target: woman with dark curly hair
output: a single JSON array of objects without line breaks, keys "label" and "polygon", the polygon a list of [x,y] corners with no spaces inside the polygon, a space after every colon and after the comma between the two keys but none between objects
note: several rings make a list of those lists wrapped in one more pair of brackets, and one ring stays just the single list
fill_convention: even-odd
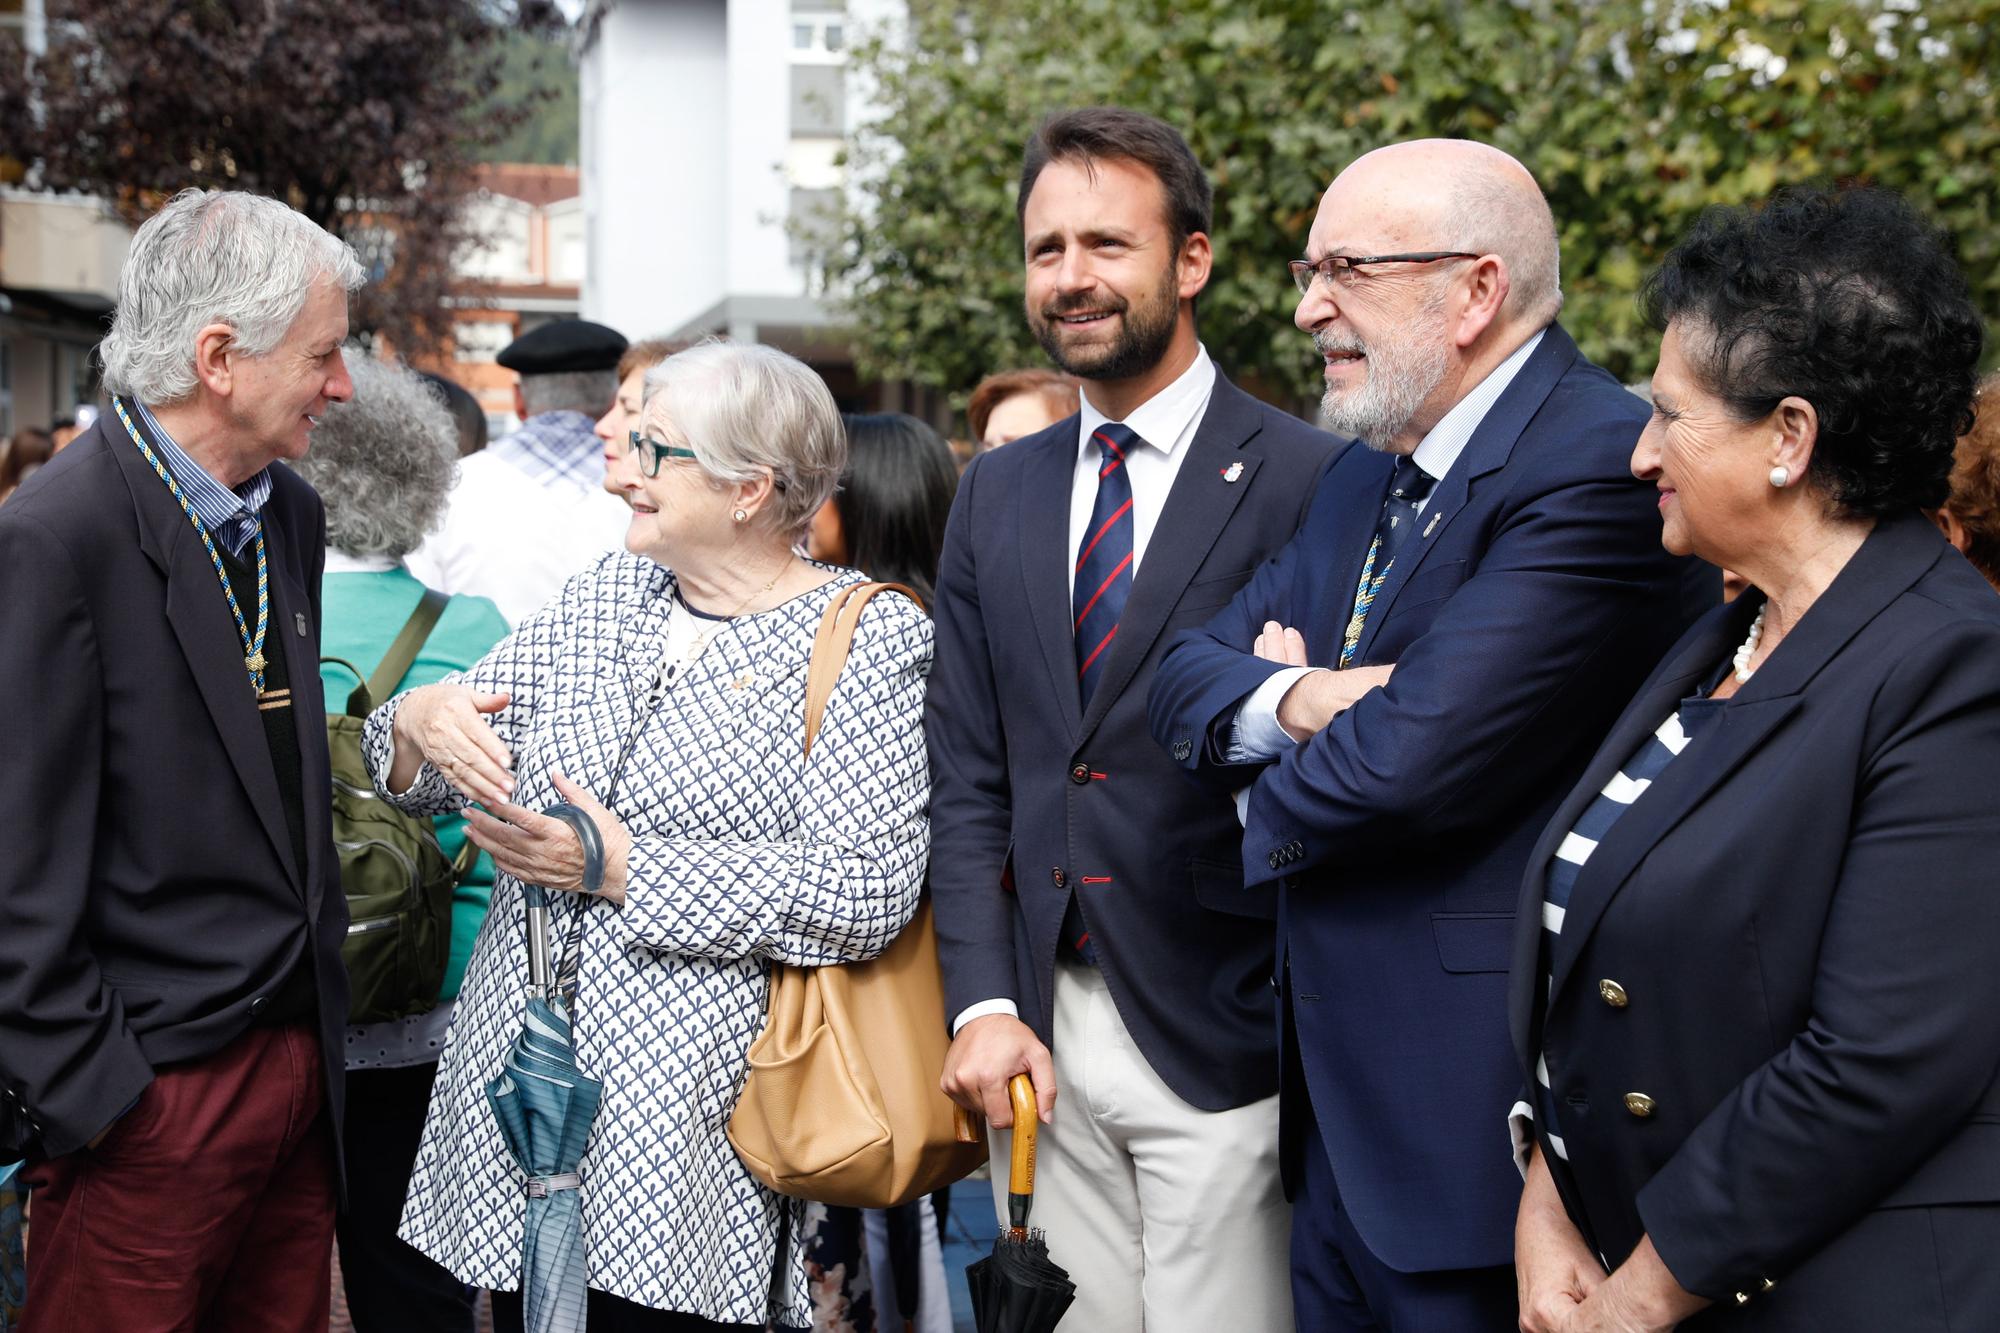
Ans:
[{"label": "woman with dark curly hair", "polygon": [[1695,624],[1641,689],[1530,857],[1516,937],[1510,1020],[1526,1089],[1512,1116],[1526,1177],[1515,1244],[1525,1330],[1747,1329],[1919,1333],[2000,1328],[2000,925],[2000,810],[1990,786],[2000,755],[2000,600],[1922,514],[1945,500],[1955,437],[1967,426],[1983,329],[1945,238],[1891,194],[1799,190],[1754,211],[1711,210],[1667,258],[1647,294],[1662,339],[1653,417],[1634,452],[1633,471],[1658,486],[1665,547],[1744,573],[1750,590]]}]

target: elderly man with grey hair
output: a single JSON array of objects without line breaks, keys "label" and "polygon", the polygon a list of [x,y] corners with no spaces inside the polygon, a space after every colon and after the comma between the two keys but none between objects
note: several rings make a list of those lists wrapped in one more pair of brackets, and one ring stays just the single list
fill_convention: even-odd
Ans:
[{"label": "elderly man with grey hair", "polygon": [[245,193],[184,191],[138,229],[120,277],[117,309],[102,351],[112,408],[0,511],[0,755],[0,805],[11,813],[0,861],[0,1159],[24,1152],[36,1197],[25,1330],[325,1329],[338,1166],[346,983],[339,952],[348,920],[330,828],[329,760],[317,672],[324,517],[317,495],[277,461],[304,457],[320,416],[351,392],[343,355],[349,294],[364,278],[350,248],[283,204]]},{"label": "elderly man with grey hair", "polygon": [[594,422],[613,405],[620,387],[616,370],[628,341],[616,331],[590,321],[567,319],[544,324],[514,340],[496,359],[518,373],[514,400],[522,427],[466,460],[440,526],[407,558],[410,571],[425,583],[445,593],[473,593],[492,599],[511,622],[518,622],[553,597],[565,580],[606,553],[619,549],[627,513],[606,485],[606,463]]},{"label": "elderly man with grey hair", "polygon": [[[1359,440],[1332,463],[1300,533],[1207,626],[1187,632],[1163,662],[1149,702],[1154,735],[1189,769],[1243,793],[1245,884],[1279,895],[1279,987],[1285,1043],[1280,1155],[1293,1199],[1292,1283],[1298,1327],[1317,1330],[1428,1329],[1514,1330],[1513,1221],[1521,1184],[1494,1117],[1517,1092],[1505,1022],[1513,913],[1530,848],[1638,683],[1684,626],[1678,564],[1660,549],[1653,491],[1628,470],[1645,406],[1587,360],[1561,326],[1556,225],[1534,179],[1514,158],[1480,143],[1428,139],[1380,148],[1349,165],[1327,189],[1292,275],[1299,295],[1294,318],[1324,365],[1324,421]],[[1599,1117],[1626,1117],[1614,1094]]]},{"label": "elderly man with grey hair", "polygon": [[[876,955],[915,912],[927,860],[929,776],[920,719],[933,638],[929,618],[912,600],[891,593],[868,601],[809,754],[804,743],[805,691],[816,631],[832,599],[863,577],[799,557],[796,547],[844,469],[846,438],[830,391],[807,366],[768,347],[703,344],[652,369],[637,429],[613,454],[608,475],[630,514],[623,550],[590,565],[471,669],[391,699],[369,718],[365,748],[378,793],[414,814],[466,813],[471,837],[498,866],[489,920],[474,946],[410,1186],[401,1234],[464,1281],[493,1289],[496,1329],[519,1329],[521,1180],[485,1090],[520,1028],[520,987],[527,968],[522,883],[556,889],[550,928],[561,960],[575,959],[578,1062],[605,1086],[580,1173],[590,1327],[687,1330],[809,1324],[802,1203],[765,1190],[739,1161],[724,1134],[763,1015],[769,965],[822,966]],[[567,801],[596,829],[588,859],[573,823],[538,812]]]},{"label": "elderly man with grey hair", "polygon": [[[328,409],[308,456],[294,466],[319,492],[327,509],[322,681],[329,715],[341,712],[358,679],[373,674],[426,598],[426,588],[403,566],[403,558],[437,524],[458,466],[457,431],[450,411],[426,378],[397,365],[359,356],[350,361],[353,398]],[[373,995],[377,1010],[432,1005],[419,1013],[351,1025],[346,1034],[348,1198],[337,1225],[341,1273],[355,1333],[472,1333],[473,1307],[469,1290],[395,1234],[455,997],[491,892],[491,860],[480,856],[453,884],[443,982],[428,995],[379,991]],[[507,634],[507,623],[489,599],[462,594],[445,601],[393,690],[415,688],[470,666]],[[409,947],[397,931],[356,930],[350,961],[358,977],[398,976],[382,961]],[[465,842],[464,818],[454,813],[435,821],[444,855],[457,863]],[[356,1010],[369,1001],[368,986],[356,981]]]}]

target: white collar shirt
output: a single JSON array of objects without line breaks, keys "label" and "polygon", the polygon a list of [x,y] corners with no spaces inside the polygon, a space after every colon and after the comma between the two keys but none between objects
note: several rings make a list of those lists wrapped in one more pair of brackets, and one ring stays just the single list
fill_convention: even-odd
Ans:
[{"label": "white collar shirt", "polygon": [[[1133,575],[1136,580],[1148,544],[1188,447],[1204,416],[1216,379],[1215,364],[1199,344],[1193,362],[1171,383],[1136,409],[1122,422],[1146,443],[1125,460],[1133,495]],[[1073,560],[1088,531],[1098,489],[1099,451],[1091,435],[1110,419],[1092,404],[1088,383],[1083,390],[1071,498],[1068,551]]]}]

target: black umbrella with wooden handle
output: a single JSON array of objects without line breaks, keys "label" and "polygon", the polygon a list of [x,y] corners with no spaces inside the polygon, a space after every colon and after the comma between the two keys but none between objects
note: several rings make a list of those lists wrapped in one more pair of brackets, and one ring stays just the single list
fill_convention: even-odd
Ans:
[{"label": "black umbrella with wooden handle", "polygon": [[1076,1288],[1066,1272],[1050,1258],[1043,1232],[1028,1226],[1034,1186],[1037,1115],[1036,1091],[1029,1077],[1023,1073],[1010,1080],[1009,1091],[1014,1117],[1008,1198],[1008,1225],[996,1239],[993,1253],[969,1266],[967,1274],[978,1333],[1051,1333],[1074,1300]]}]

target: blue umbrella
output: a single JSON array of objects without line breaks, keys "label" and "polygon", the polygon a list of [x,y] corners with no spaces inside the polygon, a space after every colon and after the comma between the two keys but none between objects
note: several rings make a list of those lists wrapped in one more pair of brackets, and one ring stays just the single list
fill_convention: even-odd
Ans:
[{"label": "blue umbrella", "polygon": [[7,1333],[19,1326],[25,1302],[26,1275],[23,1236],[25,1188],[19,1179],[24,1163],[16,1163],[0,1166],[0,1333]]},{"label": "blue umbrella", "polygon": [[[582,1333],[585,1327],[586,1268],[580,1207],[579,1165],[602,1095],[602,1082],[584,1075],[576,1063],[569,1009],[549,975],[548,896],[540,886],[524,885],[530,973],[524,1028],[504,1060],[501,1074],[487,1085],[487,1096],[509,1147],[527,1177],[522,1289],[525,1333]],[[587,851],[600,843],[594,826],[578,831]],[[565,821],[570,810],[589,824],[583,812],[570,805],[546,812]],[[569,952],[574,955],[578,941],[572,935]]]}]

